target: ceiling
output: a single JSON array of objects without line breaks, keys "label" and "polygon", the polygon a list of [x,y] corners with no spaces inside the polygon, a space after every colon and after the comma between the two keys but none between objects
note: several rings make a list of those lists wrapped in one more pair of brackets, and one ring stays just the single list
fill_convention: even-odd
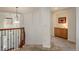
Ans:
[{"label": "ceiling", "polygon": [[51,8],[52,12],[65,9],[70,8],[68,7],[53,7]]},{"label": "ceiling", "polygon": [[[24,7],[21,7],[17,8],[17,10],[18,13],[23,13],[32,12],[34,8],[26,7],[28,8]],[[0,12],[11,12],[15,13],[16,11],[16,7],[0,7]]]},{"label": "ceiling", "polygon": [[[18,8],[17,9],[18,13],[26,13],[31,12],[38,8],[39,7],[20,7]],[[16,7],[0,7],[0,12],[11,12],[15,13],[16,11]],[[66,8],[68,7],[53,7],[52,6],[51,11],[55,12],[53,11],[61,10]]]}]

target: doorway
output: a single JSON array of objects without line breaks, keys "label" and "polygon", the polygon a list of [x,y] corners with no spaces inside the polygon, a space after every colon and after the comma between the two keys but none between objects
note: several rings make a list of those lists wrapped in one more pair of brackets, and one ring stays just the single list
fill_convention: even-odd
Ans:
[{"label": "doorway", "polygon": [[[56,6],[57,9],[52,11],[52,31],[51,29],[52,33],[52,40],[55,46],[57,46],[61,48],[61,50],[67,51],[65,50],[69,51],[76,50],[76,8],[74,7],[67,7],[69,8],[65,7],[67,8],[64,7],[60,8],[62,7],[57,8]],[[53,9],[54,9],[54,8],[53,7]]]}]

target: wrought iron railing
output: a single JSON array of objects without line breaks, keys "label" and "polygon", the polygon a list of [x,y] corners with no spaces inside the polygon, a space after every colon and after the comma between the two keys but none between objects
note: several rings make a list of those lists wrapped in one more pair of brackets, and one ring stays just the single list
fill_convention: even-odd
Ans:
[{"label": "wrought iron railing", "polygon": [[15,49],[23,47],[23,46],[25,43],[25,33],[24,28],[9,28],[7,29],[0,29],[0,51],[5,51],[13,49]]}]

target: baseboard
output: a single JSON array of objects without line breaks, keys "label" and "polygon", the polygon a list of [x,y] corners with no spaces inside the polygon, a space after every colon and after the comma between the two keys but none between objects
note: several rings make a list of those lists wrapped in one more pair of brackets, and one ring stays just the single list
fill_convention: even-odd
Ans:
[{"label": "baseboard", "polygon": [[42,44],[27,44],[26,47],[28,46],[31,47],[42,47]]},{"label": "baseboard", "polygon": [[77,43],[69,40],[67,40],[71,43],[75,44]]}]

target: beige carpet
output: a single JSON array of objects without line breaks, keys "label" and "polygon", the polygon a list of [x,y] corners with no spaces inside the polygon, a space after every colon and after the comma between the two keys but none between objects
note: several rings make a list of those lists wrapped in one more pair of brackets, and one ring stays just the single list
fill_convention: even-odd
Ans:
[{"label": "beige carpet", "polygon": [[62,49],[60,47],[54,46],[50,48],[45,48],[34,46],[26,46],[28,47],[19,48],[11,51],[62,51]]},{"label": "beige carpet", "polygon": [[60,38],[54,37],[53,39],[52,37],[51,44],[51,48],[47,49],[49,48],[43,48],[42,46],[36,45],[27,45],[26,47],[20,48],[13,50],[11,51],[76,51],[76,44],[68,41],[69,40],[67,40]]}]

